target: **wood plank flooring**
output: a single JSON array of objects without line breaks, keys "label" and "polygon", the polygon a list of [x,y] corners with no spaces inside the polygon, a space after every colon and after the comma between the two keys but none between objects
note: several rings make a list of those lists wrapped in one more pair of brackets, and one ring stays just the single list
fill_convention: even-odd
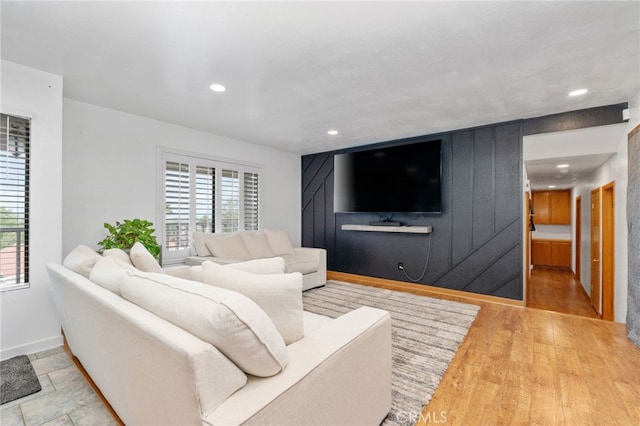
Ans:
[{"label": "wood plank flooring", "polygon": [[[537,309],[519,307],[431,292],[410,284],[388,281],[387,288],[442,298],[480,305],[481,310],[429,403],[417,420],[418,425],[440,424],[463,425],[524,425],[537,424],[560,425],[640,425],[640,349],[627,339],[625,325],[617,323]],[[367,284],[368,278],[330,273],[331,278]],[[371,279],[374,286],[385,287],[385,280]]]},{"label": "wood plank flooring", "polygon": [[534,268],[531,275],[530,284],[527,290],[527,307],[582,316],[590,318],[598,318],[598,314],[591,305],[589,297],[573,272],[568,270],[545,268]]},{"label": "wood plank flooring", "polygon": [[328,272],[329,278],[479,305],[481,310],[429,403],[421,414],[416,414],[417,425],[443,424],[458,425],[528,425],[537,424],[560,425],[640,425],[640,349],[627,339],[624,324],[524,307],[487,298],[474,299],[471,295],[429,291],[425,286],[332,272]]}]

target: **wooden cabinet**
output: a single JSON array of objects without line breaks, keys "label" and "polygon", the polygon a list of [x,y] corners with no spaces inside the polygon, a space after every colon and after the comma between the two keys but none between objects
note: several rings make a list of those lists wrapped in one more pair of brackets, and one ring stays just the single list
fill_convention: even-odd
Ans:
[{"label": "wooden cabinet", "polygon": [[563,190],[559,191],[532,191],[532,201],[534,213],[534,224],[546,224],[569,225],[571,222],[571,192],[568,190]]},{"label": "wooden cabinet", "polygon": [[571,268],[571,242],[564,240],[543,240],[538,239],[532,240],[531,253],[531,263],[535,266],[548,266],[566,268]]}]

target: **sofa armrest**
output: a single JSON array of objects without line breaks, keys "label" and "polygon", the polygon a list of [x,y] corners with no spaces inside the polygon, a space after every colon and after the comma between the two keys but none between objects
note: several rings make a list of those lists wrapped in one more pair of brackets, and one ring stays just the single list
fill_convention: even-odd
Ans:
[{"label": "sofa armrest", "polygon": [[326,283],[327,263],[327,254],[326,249],[320,248],[298,247],[294,248],[295,254],[302,253],[316,253],[318,260],[318,268],[317,273],[320,278],[317,285],[323,285]]},{"label": "sofa armrest", "polygon": [[361,307],[321,326],[299,341],[288,346],[290,362],[283,372],[267,379],[250,377],[246,386],[236,392],[204,419],[204,424],[289,424],[293,425],[312,424],[346,425],[351,424],[379,424],[390,410],[391,402],[391,320],[388,312],[368,307]]}]

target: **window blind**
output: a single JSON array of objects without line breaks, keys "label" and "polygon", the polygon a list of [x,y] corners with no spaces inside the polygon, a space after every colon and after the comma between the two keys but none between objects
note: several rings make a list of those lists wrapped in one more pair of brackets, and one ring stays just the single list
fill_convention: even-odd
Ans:
[{"label": "window blind", "polygon": [[244,187],[244,197],[243,201],[244,207],[244,230],[258,230],[260,222],[259,176],[257,173],[245,172],[243,181]]},{"label": "window blind", "polygon": [[0,114],[0,266],[0,289],[4,290],[29,286],[29,186],[30,148],[30,119]]},{"label": "window blind", "polygon": [[190,239],[189,227],[191,209],[190,206],[190,185],[189,164],[167,161],[165,168],[165,205],[164,226],[165,230],[164,247],[168,250],[189,249]]},{"label": "window blind", "polygon": [[213,167],[196,166],[195,189],[196,231],[213,233],[215,230],[215,175],[216,169]]},{"label": "window blind", "polygon": [[221,195],[222,230],[223,233],[233,232],[239,230],[240,219],[239,215],[240,209],[240,203],[239,196],[240,192],[239,177],[238,171],[232,170],[222,170]]}]

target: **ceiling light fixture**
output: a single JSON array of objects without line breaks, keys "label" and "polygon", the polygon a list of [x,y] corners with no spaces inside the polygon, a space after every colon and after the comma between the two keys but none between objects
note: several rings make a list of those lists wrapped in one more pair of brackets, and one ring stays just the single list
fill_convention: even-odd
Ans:
[{"label": "ceiling light fixture", "polygon": [[212,84],[209,86],[212,91],[217,92],[223,92],[226,90],[225,86],[224,86],[220,84]]},{"label": "ceiling light fixture", "polygon": [[548,188],[553,189],[551,188],[556,188],[556,185],[548,185]]},{"label": "ceiling light fixture", "polygon": [[588,93],[588,90],[584,88],[580,89],[579,89],[571,91],[568,95],[572,97],[580,96],[585,94]]},{"label": "ceiling light fixture", "polygon": [[569,166],[569,164],[560,164],[555,167],[559,168],[568,168]]},{"label": "ceiling light fixture", "polygon": [[329,135],[334,136],[338,134],[338,131],[336,130],[328,130],[327,133]]}]

